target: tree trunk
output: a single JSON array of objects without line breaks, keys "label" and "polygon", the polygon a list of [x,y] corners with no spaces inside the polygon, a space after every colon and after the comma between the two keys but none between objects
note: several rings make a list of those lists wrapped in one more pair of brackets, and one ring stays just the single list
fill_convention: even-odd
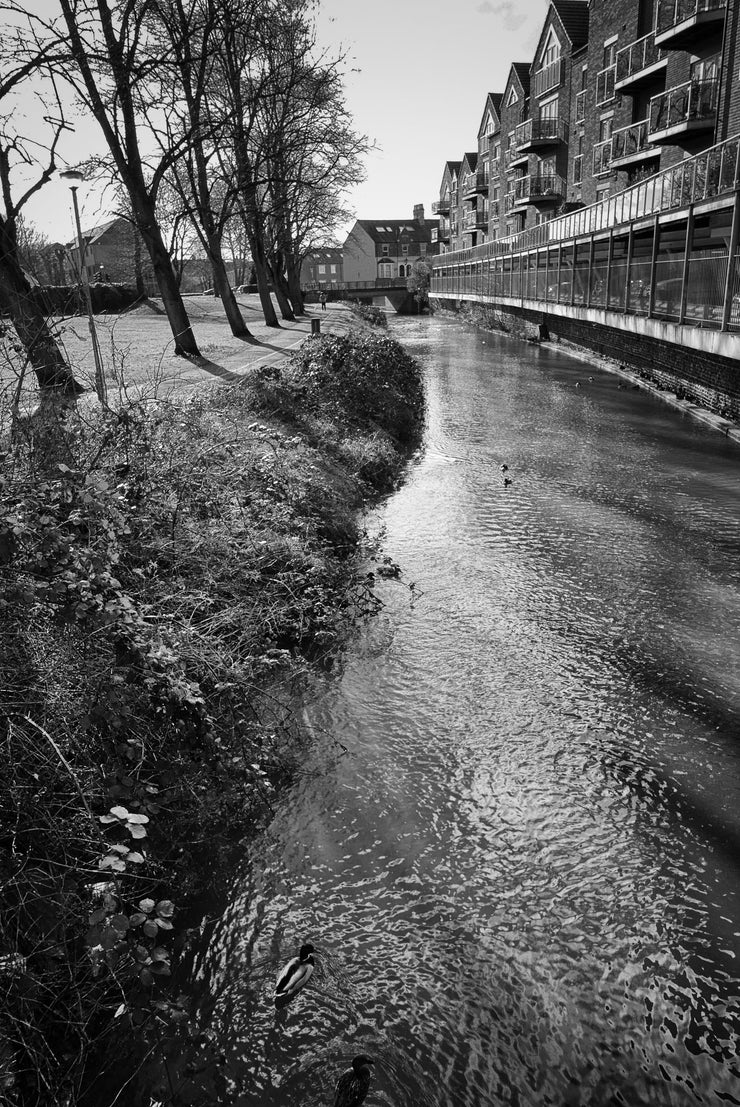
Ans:
[{"label": "tree trunk", "polygon": [[286,259],[286,270],[288,293],[296,315],[300,316],[305,314],[305,305],[300,283],[300,273],[292,257],[288,256]]},{"label": "tree trunk", "polygon": [[201,357],[190,323],[174,271],[170,256],[165,245],[148,196],[139,194],[134,209],[135,218],[151,260],[155,276],[175,342],[174,351],[176,355],[186,357]]},{"label": "tree trunk", "polygon": [[250,245],[260,300],[266,325],[270,327],[280,327],[270,294],[268,270],[263,246],[255,234],[250,233]]},{"label": "tree trunk", "polygon": [[282,317],[287,321],[295,321],[295,316],[291,306],[287,291],[287,283],[278,263],[272,262],[269,265],[269,270],[272,277],[272,281],[278,303]]},{"label": "tree trunk", "polygon": [[208,251],[213,273],[215,290],[220,296],[233,336],[247,338],[253,337],[244,321],[229,280],[225,262],[218,241],[214,239],[209,239]]},{"label": "tree trunk", "polygon": [[0,293],[6,301],[13,325],[42,391],[54,389],[65,395],[75,395],[84,391],[84,387],[77,382],[50,329],[47,318],[40,306],[18,262],[16,254],[0,224]]}]

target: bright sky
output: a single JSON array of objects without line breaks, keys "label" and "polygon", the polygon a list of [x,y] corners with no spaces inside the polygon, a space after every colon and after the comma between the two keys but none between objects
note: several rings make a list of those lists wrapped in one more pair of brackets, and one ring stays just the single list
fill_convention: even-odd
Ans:
[{"label": "bright sky", "polygon": [[[358,131],[367,135],[379,147],[367,160],[367,178],[349,197],[357,218],[410,218],[415,203],[423,203],[428,218],[438,191],[446,159],[460,159],[466,150],[476,150],[478,130],[488,91],[502,92],[512,61],[530,61],[547,11],[546,0],[407,0],[320,0],[318,39],[331,52],[345,47],[351,69],[346,82],[347,101]],[[53,240],[71,241],[74,231],[69,189],[56,181],[28,204],[26,216]],[[77,118],[75,135],[67,138],[61,152],[70,165],[82,160],[94,149],[102,149],[95,121]],[[83,185],[78,194],[85,229],[105,219],[109,213],[104,202]],[[55,0],[34,0],[30,10],[56,10]],[[336,228],[341,243],[351,224]]]}]

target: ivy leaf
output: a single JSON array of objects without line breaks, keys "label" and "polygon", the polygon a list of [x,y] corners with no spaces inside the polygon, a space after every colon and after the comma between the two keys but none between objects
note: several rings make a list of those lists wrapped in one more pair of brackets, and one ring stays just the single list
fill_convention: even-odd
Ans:
[{"label": "ivy leaf", "polygon": [[146,921],[146,915],[140,912],[138,912],[133,914],[130,918],[130,927],[137,927]]},{"label": "ivy leaf", "polygon": [[153,938],[157,937],[158,930],[157,923],[153,920],[146,920],[143,925],[143,931],[148,937]]},{"label": "ivy leaf", "polygon": [[149,822],[149,816],[142,814],[128,813],[125,820],[130,824],[145,824]]},{"label": "ivy leaf", "polygon": [[125,820],[129,817],[129,813],[126,807],[120,806],[116,806],[111,808],[109,813],[117,818],[121,820]]},{"label": "ivy leaf", "polygon": [[138,825],[129,826],[129,830],[133,839],[142,839],[147,837],[147,833],[146,829],[142,826]]},{"label": "ivy leaf", "polygon": [[127,860],[135,864],[141,864],[145,862],[145,858],[140,852],[133,851],[128,854]]},{"label": "ivy leaf", "polygon": [[169,918],[173,916],[175,910],[175,906],[173,902],[168,900],[162,900],[157,903],[156,908],[157,914],[165,918]]},{"label": "ivy leaf", "polygon": [[139,901],[138,905],[140,910],[146,914],[150,914],[155,907],[155,903],[151,898],[146,898]]}]

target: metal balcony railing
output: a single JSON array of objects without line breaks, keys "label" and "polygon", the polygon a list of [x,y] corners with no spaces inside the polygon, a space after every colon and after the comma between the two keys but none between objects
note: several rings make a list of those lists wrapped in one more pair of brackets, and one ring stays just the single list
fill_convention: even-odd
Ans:
[{"label": "metal balcony railing", "polygon": [[559,86],[561,82],[562,67],[560,57],[550,64],[535,72],[533,83],[533,92],[535,96],[539,96]]},{"label": "metal balcony railing", "polygon": [[574,157],[573,168],[573,180],[574,184],[581,184],[583,175],[583,154],[579,154]]},{"label": "metal balcony railing", "polygon": [[652,152],[657,155],[659,151],[651,144],[648,135],[648,118],[614,131],[612,135],[611,162],[636,156],[642,153]]},{"label": "metal balcony railing", "polygon": [[708,80],[686,82],[650,99],[648,131],[650,136],[679,127],[690,129],[692,124],[713,124],[716,115],[719,85],[718,78]]},{"label": "metal balcony railing", "polygon": [[586,89],[583,89],[576,94],[576,110],[575,114],[576,122],[581,122],[585,120],[586,104]]},{"label": "metal balcony railing", "polygon": [[449,196],[443,199],[432,203],[432,214],[447,214],[450,209],[450,201]]},{"label": "metal balcony railing", "polygon": [[524,148],[537,144],[568,142],[568,126],[564,121],[556,117],[552,118],[545,117],[533,120],[527,120],[517,126],[515,132],[515,138],[518,150],[522,152]]},{"label": "metal balcony railing", "polygon": [[726,0],[660,0],[658,7],[656,23],[656,34],[660,35],[665,32],[685,21],[706,12],[719,12],[726,8]]},{"label": "metal balcony railing", "polygon": [[539,176],[534,175],[524,177],[516,182],[514,193],[516,203],[531,202],[545,199],[555,201],[565,195],[565,185],[563,179],[557,175],[547,175]]},{"label": "metal balcony railing", "polygon": [[596,100],[597,106],[608,102],[614,99],[615,93],[616,67],[616,63],[602,69],[597,75],[596,90]]},{"label": "metal balcony railing", "polygon": [[606,175],[611,172],[610,166],[611,158],[611,137],[594,145],[593,150],[592,172],[595,177]]},{"label": "metal balcony railing", "polygon": [[646,70],[666,59],[665,51],[655,45],[655,33],[651,32],[618,51],[616,65],[616,86],[635,80]]}]

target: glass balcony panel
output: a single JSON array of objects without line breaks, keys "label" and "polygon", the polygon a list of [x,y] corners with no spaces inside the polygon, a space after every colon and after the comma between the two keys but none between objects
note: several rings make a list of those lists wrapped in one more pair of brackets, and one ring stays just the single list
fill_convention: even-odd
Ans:
[{"label": "glass balcony panel", "polygon": [[687,82],[652,98],[650,102],[649,134],[652,135],[684,125],[689,129],[690,124],[703,123],[711,124],[714,120],[716,113],[719,83],[717,78],[708,80]]},{"label": "glass balcony panel", "polygon": [[559,86],[561,82],[561,59],[557,59],[534,74],[534,95],[539,96]]},{"label": "glass balcony panel", "polygon": [[647,154],[651,153],[656,155],[660,152],[650,143],[648,135],[648,118],[612,132],[611,163],[621,160],[636,157],[641,154]]},{"label": "glass balcony panel", "polygon": [[655,45],[655,33],[651,32],[617,52],[616,84],[620,84],[635,78],[641,73],[665,59],[666,55],[664,51]]},{"label": "glass balcony panel", "polygon": [[726,0],[660,0],[658,7],[656,26],[656,34],[660,35],[687,20],[706,12],[718,12],[726,8]]}]

